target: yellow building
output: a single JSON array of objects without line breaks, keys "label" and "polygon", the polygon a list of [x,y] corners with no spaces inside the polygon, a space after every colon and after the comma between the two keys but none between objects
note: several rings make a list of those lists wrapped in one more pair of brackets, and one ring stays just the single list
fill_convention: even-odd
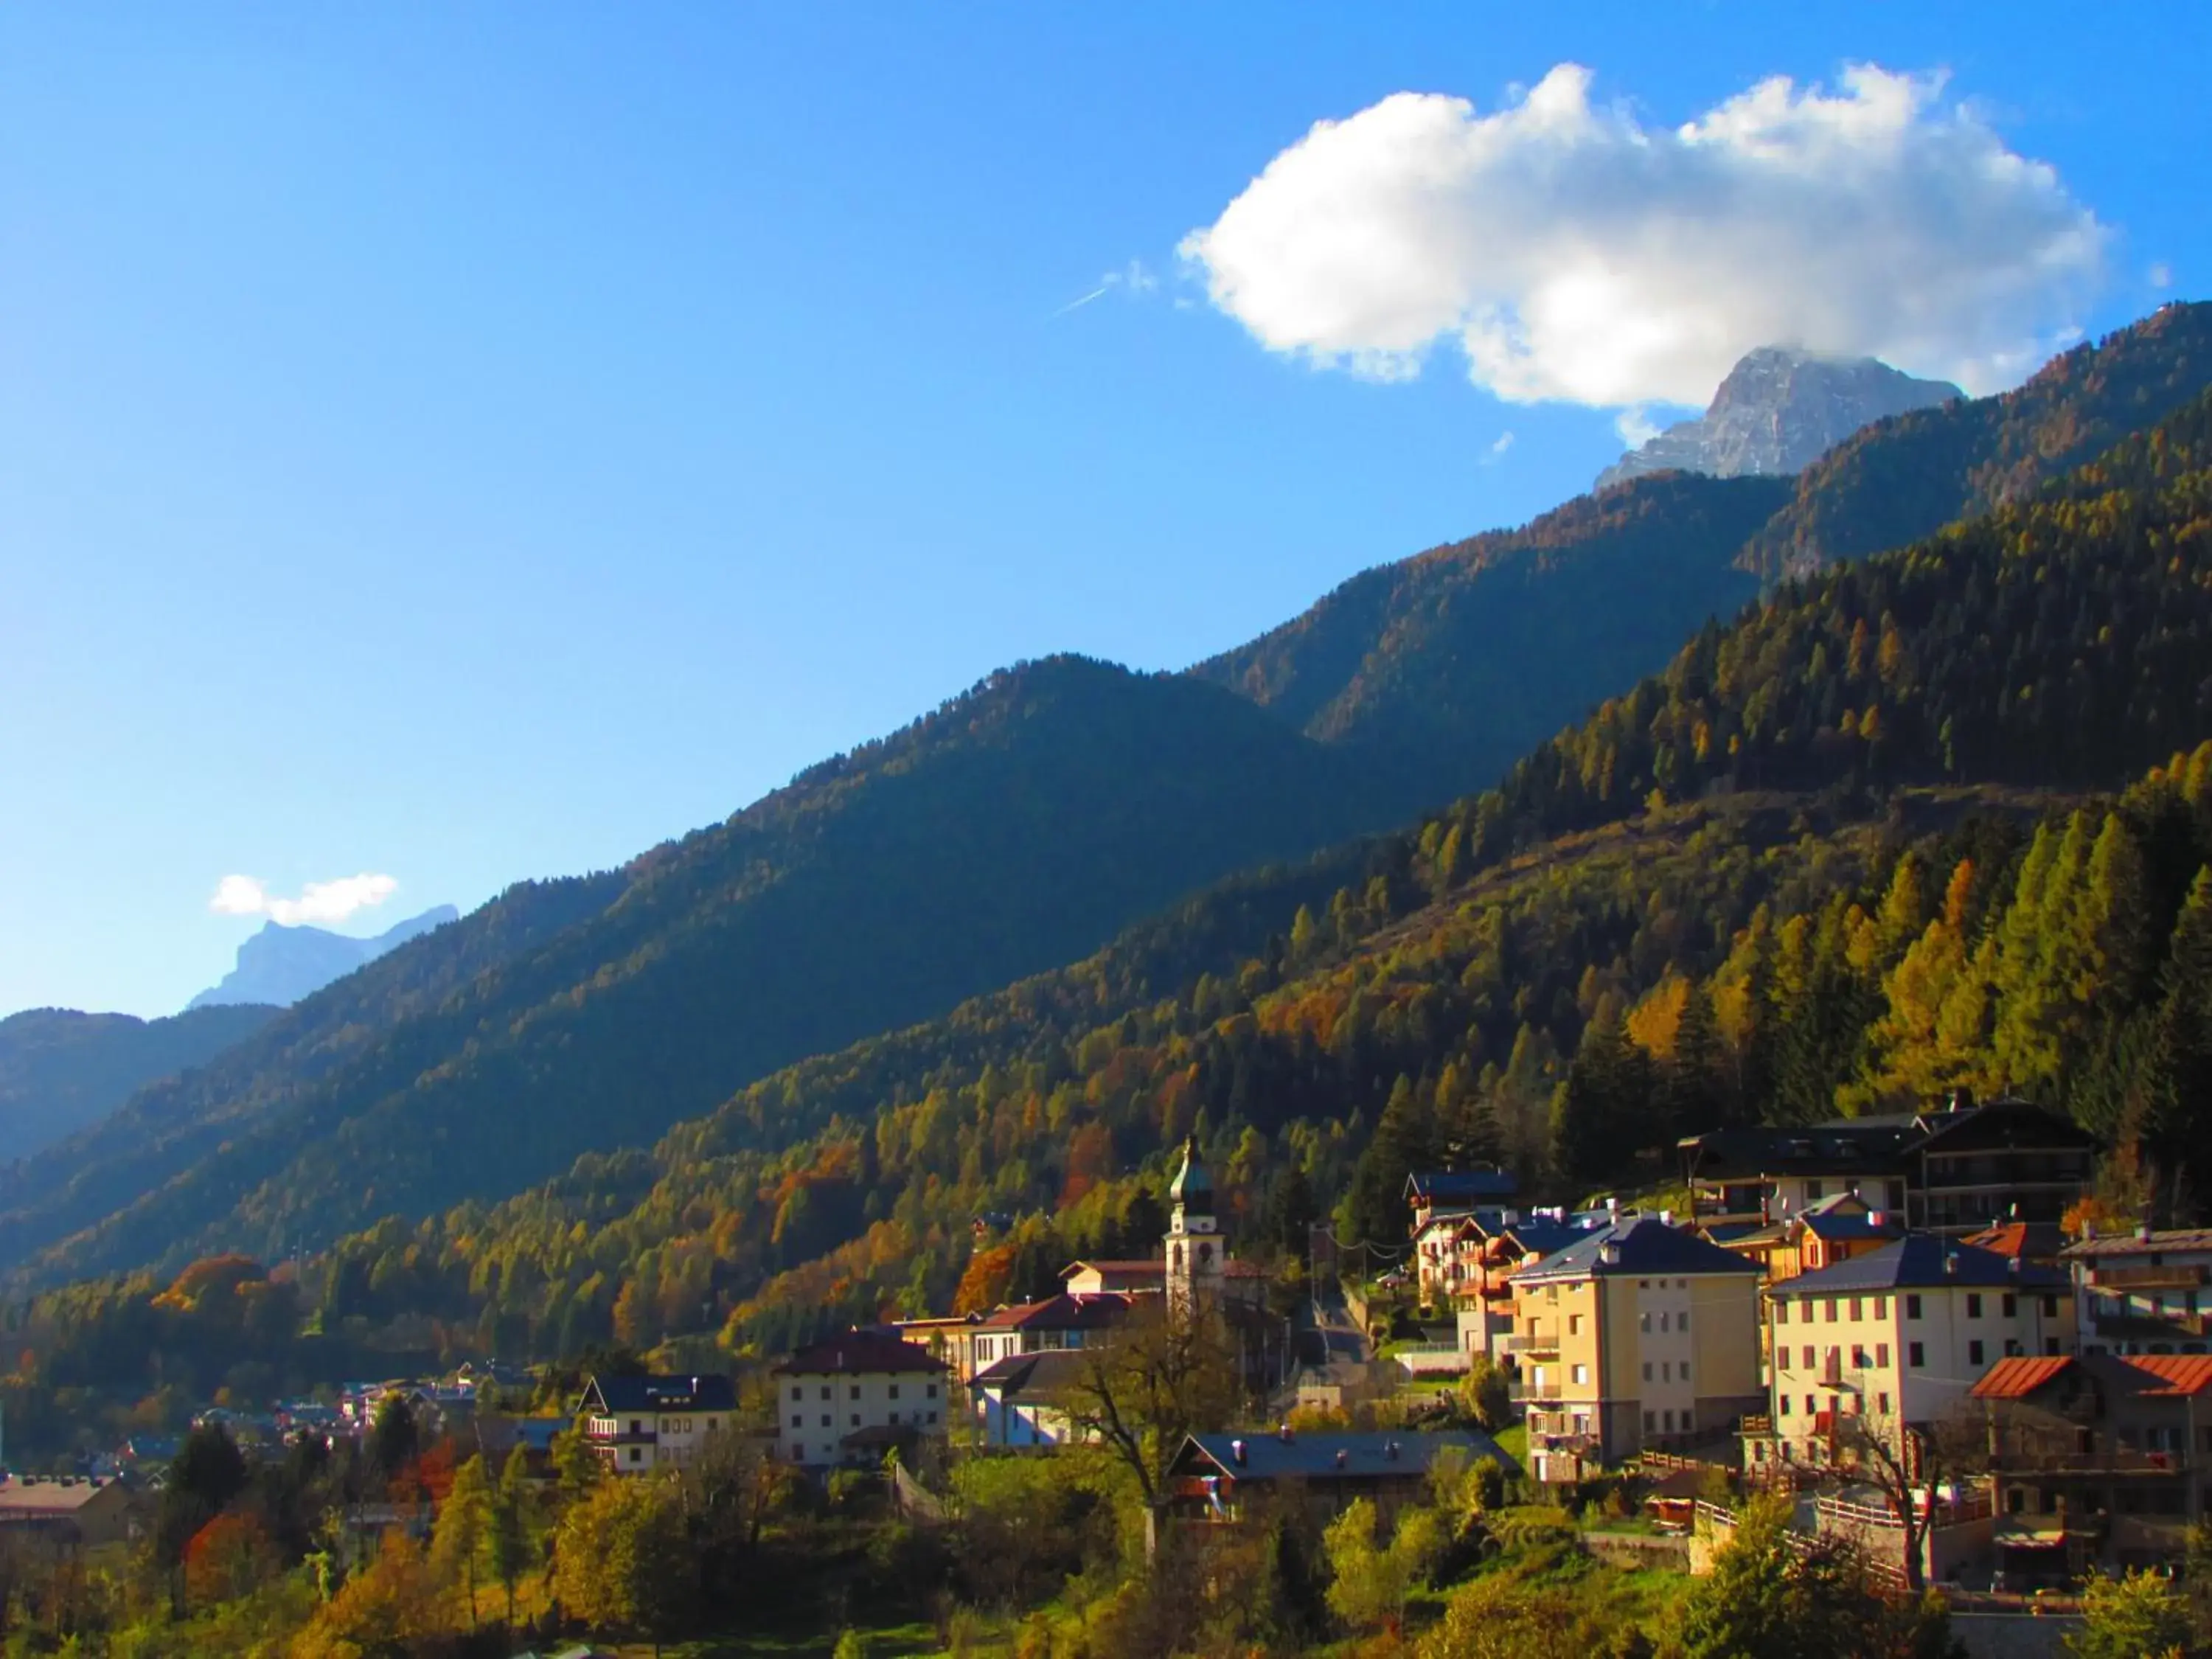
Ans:
[{"label": "yellow building", "polygon": [[1572,1480],[1649,1448],[1686,1445],[1735,1431],[1740,1419],[1765,1403],[1759,1374],[1759,1266],[1655,1217],[1630,1215],[1516,1273],[1516,1328],[1506,1346],[1520,1370],[1532,1470],[1540,1480]]},{"label": "yellow building", "polygon": [[1832,1461],[1838,1437],[1856,1417],[1924,1430],[1958,1413],[1978,1379],[2005,1357],[2060,1355],[2075,1352],[2075,1312],[2063,1277],[2047,1268],[1930,1234],[1916,1233],[1869,1254],[1769,1286],[1764,1335],[1774,1452],[1753,1440],[1750,1455],[1818,1464]]}]

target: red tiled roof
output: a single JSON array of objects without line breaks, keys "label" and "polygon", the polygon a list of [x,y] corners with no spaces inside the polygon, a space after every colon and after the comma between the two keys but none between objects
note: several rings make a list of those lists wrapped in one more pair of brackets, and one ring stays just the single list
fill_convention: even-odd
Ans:
[{"label": "red tiled roof", "polygon": [[2052,1380],[2074,1362],[2069,1356],[2049,1357],[2008,1357],[1998,1361],[1972,1387],[1972,1397],[1984,1399],[2022,1399]]},{"label": "red tiled roof", "polygon": [[2164,1386],[2143,1389],[2145,1395],[2154,1396],[2197,1395],[2212,1387],[2212,1355],[2130,1355],[2126,1363],[2159,1378]]},{"label": "red tiled roof", "polygon": [[1112,1293],[1076,1295],[1065,1292],[1035,1302],[1001,1308],[982,1318],[981,1327],[992,1329],[1085,1329],[1102,1328],[1116,1322],[1127,1314],[1130,1304],[1126,1297]]},{"label": "red tiled roof", "polygon": [[[1061,1277],[1066,1279],[1084,1271],[1095,1271],[1103,1274],[1164,1279],[1164,1261],[1156,1260],[1082,1261],[1073,1263],[1062,1271]],[[1228,1278],[1250,1278],[1264,1276],[1265,1270],[1260,1264],[1231,1258],[1223,1264],[1223,1273]]]}]

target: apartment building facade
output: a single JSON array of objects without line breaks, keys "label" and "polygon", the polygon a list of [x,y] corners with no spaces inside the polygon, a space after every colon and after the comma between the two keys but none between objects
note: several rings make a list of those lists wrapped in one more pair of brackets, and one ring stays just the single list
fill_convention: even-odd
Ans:
[{"label": "apartment building facade", "polygon": [[690,1464],[714,1436],[728,1431],[736,1413],[735,1383],[726,1375],[687,1376],[594,1376],[587,1381],[578,1406],[586,1443],[609,1470],[618,1474],[640,1474]]},{"label": "apartment building facade", "polygon": [[875,1464],[889,1449],[919,1440],[941,1440],[948,1431],[946,1364],[923,1348],[879,1330],[853,1330],[797,1352],[771,1369],[777,1415],[777,1457],[787,1462],[813,1468]]},{"label": "apartment building facade", "polygon": [[2212,1230],[2144,1230],[2100,1237],[2092,1233],[2063,1249],[2059,1259],[2068,1275],[2085,1352],[2128,1356],[2172,1354],[2197,1355],[2207,1353],[2208,1323],[2212,1318]]},{"label": "apartment building facade", "polygon": [[1573,1480],[1648,1448],[1689,1444],[1733,1431],[1741,1415],[1764,1405],[1758,1370],[1759,1269],[1754,1264],[1660,1218],[1628,1215],[1515,1273],[1516,1325],[1507,1345],[1517,1364],[1528,1419],[1531,1472],[1546,1481]]},{"label": "apartment building facade", "polygon": [[1869,1253],[1767,1287],[1762,1353],[1771,1402],[1768,1424],[1748,1425],[1748,1458],[1820,1465],[1837,1461],[1837,1444],[1863,1418],[1881,1425],[1929,1429],[1956,1415],[1980,1376],[2004,1358],[2060,1356],[2072,1352],[2075,1337],[2073,1307],[2062,1276],[2031,1263],[1928,1233],[1914,1233]]}]

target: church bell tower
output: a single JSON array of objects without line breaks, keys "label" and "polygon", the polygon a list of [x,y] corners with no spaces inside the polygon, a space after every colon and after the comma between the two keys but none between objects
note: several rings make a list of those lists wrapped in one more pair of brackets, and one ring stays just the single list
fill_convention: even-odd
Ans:
[{"label": "church bell tower", "polygon": [[1201,1160],[1194,1133],[1185,1143],[1182,1165],[1169,1189],[1173,1208],[1166,1240],[1165,1287],[1171,1316],[1186,1317],[1198,1304],[1210,1303],[1217,1306],[1224,1276],[1224,1244],[1218,1233],[1212,1180]]}]

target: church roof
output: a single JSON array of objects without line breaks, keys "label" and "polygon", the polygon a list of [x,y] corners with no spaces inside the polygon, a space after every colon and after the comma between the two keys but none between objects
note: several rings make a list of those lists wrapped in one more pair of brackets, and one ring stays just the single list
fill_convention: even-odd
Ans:
[{"label": "church roof", "polygon": [[1185,1143],[1182,1165],[1170,1186],[1170,1196],[1176,1204],[1190,1212],[1206,1213],[1211,1212],[1213,1189],[1212,1180],[1200,1158],[1196,1136],[1193,1134]]}]

